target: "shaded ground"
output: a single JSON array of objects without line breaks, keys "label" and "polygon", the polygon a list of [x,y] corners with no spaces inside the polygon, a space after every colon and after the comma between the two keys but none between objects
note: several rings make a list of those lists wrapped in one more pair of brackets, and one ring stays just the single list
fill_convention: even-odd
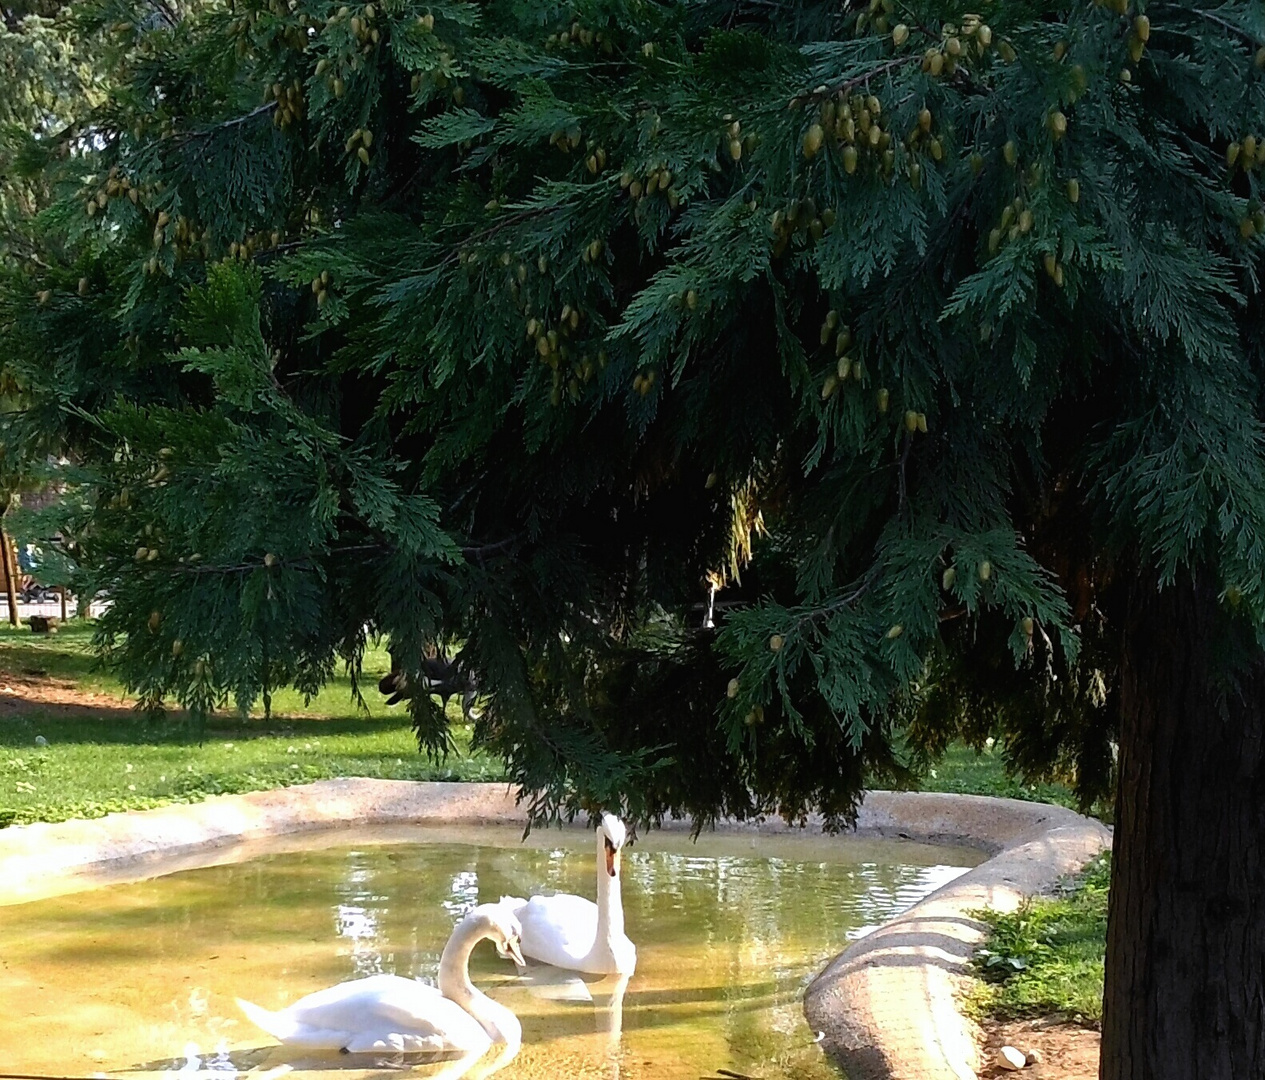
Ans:
[{"label": "shaded ground", "polygon": [[[1100,1037],[1099,1031],[1056,1020],[1036,1019],[1032,1020],[983,1021],[984,1040],[982,1058],[984,1065],[979,1074],[981,1080],[995,1080],[1000,1077],[1022,1076],[1034,1080],[1097,1080]],[[1017,1073],[1006,1070],[996,1064],[997,1052],[1004,1045],[1009,1045],[1024,1052],[1036,1051],[1041,1060]]]}]

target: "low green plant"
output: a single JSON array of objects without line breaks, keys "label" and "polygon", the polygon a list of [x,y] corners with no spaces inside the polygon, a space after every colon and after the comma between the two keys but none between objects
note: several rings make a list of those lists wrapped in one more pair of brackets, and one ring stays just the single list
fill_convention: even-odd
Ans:
[{"label": "low green plant", "polygon": [[1013,913],[982,911],[971,913],[989,925],[989,938],[972,960],[979,981],[968,1000],[969,1010],[978,1017],[1011,1018],[1054,1015],[1094,1027],[1101,1021],[1110,859],[1105,853],[1092,861],[1053,896],[1029,900]]}]

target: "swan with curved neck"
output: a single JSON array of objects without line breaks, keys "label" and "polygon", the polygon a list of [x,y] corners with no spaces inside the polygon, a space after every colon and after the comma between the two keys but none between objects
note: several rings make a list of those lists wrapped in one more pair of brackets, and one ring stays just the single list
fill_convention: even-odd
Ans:
[{"label": "swan with curved neck", "polygon": [[518,919],[522,928],[522,951],[524,955],[559,968],[593,974],[632,974],[636,963],[636,948],[625,932],[620,882],[621,854],[627,835],[623,822],[612,814],[603,813],[596,832],[597,874],[596,903],[572,894],[538,895],[528,900],[508,896],[501,900]]},{"label": "swan with curved neck", "polygon": [[513,1013],[475,988],[469,978],[468,961],[477,943],[488,938],[500,952],[522,963],[521,927],[512,912],[499,903],[478,906],[459,923],[448,940],[439,965],[438,988],[395,975],[378,975],[342,983],[306,996],[285,1009],[272,1012],[238,998],[238,1004],[253,1023],[285,1045],[314,1050],[344,1050],[350,1053],[375,1052],[444,1052],[481,1053],[497,1042],[516,1048],[521,1042],[521,1026]]}]

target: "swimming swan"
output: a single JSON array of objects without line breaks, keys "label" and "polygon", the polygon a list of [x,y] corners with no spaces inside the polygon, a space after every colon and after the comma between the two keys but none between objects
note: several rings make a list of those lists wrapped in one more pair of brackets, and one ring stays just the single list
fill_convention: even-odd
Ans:
[{"label": "swimming swan", "polygon": [[490,938],[501,953],[522,964],[521,927],[509,909],[498,903],[476,907],[457,925],[447,943],[440,962],[438,988],[395,975],[378,975],[342,983],[308,995],[286,1008],[272,1013],[240,998],[236,1002],[251,1021],[283,1044],[310,1050],[344,1050],[351,1053],[378,1052],[484,1052],[492,1043],[521,1044],[521,1025],[513,1013],[476,989],[470,981],[467,962],[479,941]]},{"label": "swimming swan", "polygon": [[[636,948],[625,933],[620,886],[620,854],[626,840],[625,826],[616,816],[604,812],[596,832],[597,850],[597,903],[571,894],[537,895],[528,900],[505,896],[501,901],[517,918],[522,928],[522,951],[526,956],[563,969],[593,974],[632,974],[636,963]],[[504,958],[507,952],[497,949]]]}]

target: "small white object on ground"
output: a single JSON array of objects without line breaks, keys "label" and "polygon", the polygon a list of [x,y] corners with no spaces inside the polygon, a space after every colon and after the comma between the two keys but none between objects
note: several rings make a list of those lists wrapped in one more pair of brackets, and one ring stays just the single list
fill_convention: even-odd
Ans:
[{"label": "small white object on ground", "polygon": [[1040,1052],[1035,1049],[1030,1049],[1026,1055],[1026,1061],[1027,1065],[1034,1065],[1039,1063],[1043,1060]]},{"label": "small white object on ground", "polygon": [[997,1056],[998,1064],[1001,1068],[1012,1071],[1022,1070],[1027,1064],[1027,1058],[1025,1054],[1012,1046],[1007,1045],[1000,1048]]},{"label": "small white object on ground", "polygon": [[41,735],[37,735],[34,740],[35,745],[41,747],[47,746],[48,742],[46,738]]}]

